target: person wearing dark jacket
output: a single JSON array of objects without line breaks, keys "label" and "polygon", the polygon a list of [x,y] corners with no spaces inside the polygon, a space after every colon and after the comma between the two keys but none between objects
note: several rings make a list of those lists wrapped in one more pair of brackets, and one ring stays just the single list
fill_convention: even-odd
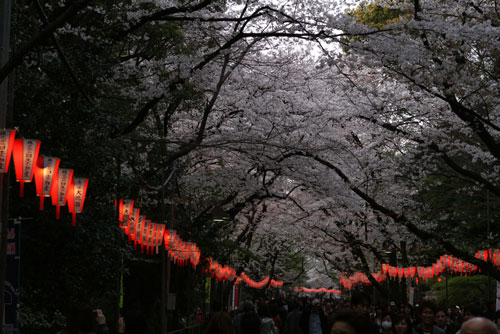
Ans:
[{"label": "person wearing dark jacket", "polygon": [[299,304],[295,301],[291,300],[288,304],[288,312],[284,326],[283,333],[284,334],[301,334],[303,333],[300,327],[300,321],[302,313],[300,309]]},{"label": "person wearing dark jacket", "polygon": [[236,334],[241,334],[242,332],[242,328],[241,321],[244,315],[249,312],[255,312],[253,302],[250,300],[244,300],[238,310],[238,311],[235,317],[234,318],[233,323],[235,328]]},{"label": "person wearing dark jacket", "polygon": [[420,323],[412,329],[412,334],[445,334],[445,331],[440,328],[434,324],[434,319],[436,311],[436,307],[432,302],[428,301],[424,301],[420,307],[419,306],[419,311]]},{"label": "person wearing dark jacket", "polygon": [[306,308],[303,312],[300,319],[300,326],[304,334],[328,334],[328,325],[327,320],[324,315],[323,311],[319,304],[319,299],[314,299]]}]

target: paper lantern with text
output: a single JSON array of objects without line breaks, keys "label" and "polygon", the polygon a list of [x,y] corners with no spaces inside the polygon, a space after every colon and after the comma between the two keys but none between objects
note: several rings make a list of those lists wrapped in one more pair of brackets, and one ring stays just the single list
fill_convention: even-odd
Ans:
[{"label": "paper lantern with text", "polygon": [[59,168],[58,170],[57,177],[53,179],[54,185],[52,188],[51,199],[52,197],[52,204],[56,206],[56,219],[60,219],[60,207],[66,205],[69,185],[72,183],[73,175],[73,170],[69,169]]},{"label": "paper lantern with text", "polygon": [[142,241],[142,233],[143,227],[146,221],[146,216],[144,215],[139,215],[139,217],[137,223],[135,227],[134,240],[134,249],[137,249],[137,243],[139,243],[139,245]]},{"label": "paper lantern with text", "polygon": [[129,220],[133,210],[134,204],[134,200],[125,199],[127,200],[120,199],[119,206],[119,217],[118,217],[121,224],[121,227],[125,229],[127,234],[129,224]]},{"label": "paper lantern with text", "polygon": [[16,131],[8,129],[0,129],[0,173],[7,173],[10,163],[12,153],[14,145]]},{"label": "paper lantern with text", "polygon": [[44,210],[44,203],[45,197],[49,197],[54,193],[53,189],[56,185],[55,179],[57,179],[60,160],[59,158],[52,157],[48,157],[39,155],[34,170],[35,182],[37,195],[40,197],[40,210]]},{"label": "paper lantern with text", "polygon": [[176,230],[170,229],[169,230],[165,230],[164,236],[164,240],[165,250],[169,250],[171,247],[171,242],[176,236]]},{"label": "paper lantern with text", "polygon": [[158,225],[157,223],[153,223],[151,229],[150,235],[148,237],[147,254],[153,254],[153,250],[156,237],[157,229],[158,229]]},{"label": "paper lantern with text", "polygon": [[13,156],[16,174],[16,179],[20,184],[20,197],[24,197],[24,183],[32,181],[35,165],[37,161],[41,144],[41,142],[37,140],[29,139],[16,139],[14,142],[13,152]]},{"label": "paper lantern with text", "polygon": [[140,213],[140,209],[138,208],[133,208],[132,213],[130,216],[128,230],[124,232],[129,235],[128,236],[129,242],[135,239],[135,236],[136,226],[139,219]]},{"label": "paper lantern with text", "polygon": [[155,242],[156,250],[156,254],[160,253],[159,252],[159,247],[160,247],[163,240],[163,236],[165,231],[166,225],[164,224],[160,224],[159,227],[159,231],[157,234],[157,236]]},{"label": "paper lantern with text", "polygon": [[70,185],[68,191],[68,209],[71,214],[72,212],[72,226],[76,226],[76,214],[82,212],[87,191],[88,183],[88,179],[84,178],[73,178],[73,182]]},{"label": "paper lantern with text", "polygon": [[142,232],[141,249],[141,253],[145,252],[144,251],[144,246],[147,246],[148,242],[149,235],[151,228],[151,220],[147,219],[145,223],[142,228]]},{"label": "paper lantern with text", "polygon": [[125,234],[128,234],[130,229],[130,225],[131,217],[133,213],[133,208],[132,210],[124,212],[123,218],[123,222],[121,222],[121,226],[120,226],[124,231]]}]

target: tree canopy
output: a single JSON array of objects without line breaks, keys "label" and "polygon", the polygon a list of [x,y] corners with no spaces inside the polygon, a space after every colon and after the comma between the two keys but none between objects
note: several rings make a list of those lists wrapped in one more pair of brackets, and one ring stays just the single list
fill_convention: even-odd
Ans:
[{"label": "tree canopy", "polygon": [[[57,327],[60,313],[70,302],[85,300],[112,310],[118,297],[116,288],[122,270],[147,259],[137,256],[124,241],[113,213],[114,198],[131,198],[156,221],[172,221],[181,234],[199,244],[203,254],[217,258],[259,278],[269,275],[284,280],[287,285],[304,284],[318,287],[337,286],[340,273],[379,271],[380,263],[417,261],[424,266],[446,252],[476,264],[499,280],[500,271],[473,256],[475,251],[498,245],[499,229],[492,223],[500,194],[499,95],[500,35],[498,5],[493,1],[375,1],[351,9],[329,1],[183,1],[52,1],[16,2],[12,16],[13,46],[9,62],[0,68],[0,80],[9,80],[14,93],[13,122],[22,136],[42,140],[42,154],[61,157],[63,165],[90,179],[88,198],[76,229],[53,219],[51,211],[38,212],[34,201],[11,201],[10,215],[37,217],[23,226],[23,294],[25,310],[37,310]],[[211,218],[216,207],[230,218],[217,224]],[[12,187],[11,197],[17,196],[16,188]],[[384,289],[370,276],[374,286]],[[65,292],[56,298],[55,289]],[[39,259],[51,258],[49,265]]]}]

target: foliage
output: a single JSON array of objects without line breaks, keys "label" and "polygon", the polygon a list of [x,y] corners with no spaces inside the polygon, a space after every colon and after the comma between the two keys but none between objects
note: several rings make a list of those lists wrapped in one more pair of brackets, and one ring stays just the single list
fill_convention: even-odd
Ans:
[{"label": "foliage", "polygon": [[374,3],[362,3],[356,8],[352,10],[348,10],[347,14],[355,18],[356,22],[374,27],[380,30],[391,24],[396,23],[401,20],[401,18],[410,14],[408,11],[404,11],[398,8],[391,7],[392,4],[383,4],[382,1],[378,1]]},{"label": "foliage", "polygon": [[[491,304],[494,300],[487,300],[488,294],[488,276],[476,275],[475,276],[465,277],[448,277],[448,305],[461,305],[461,306],[475,303],[480,305],[487,306]],[[446,280],[440,280],[442,281],[430,284],[430,294],[437,296],[436,304],[446,305]],[[490,287],[491,297],[496,295],[496,280],[490,280]]]}]

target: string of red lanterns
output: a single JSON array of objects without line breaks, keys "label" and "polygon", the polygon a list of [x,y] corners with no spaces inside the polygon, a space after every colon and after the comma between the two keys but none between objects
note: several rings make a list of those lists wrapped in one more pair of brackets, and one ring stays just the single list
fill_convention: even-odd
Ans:
[{"label": "string of red lanterns", "polygon": [[[59,168],[62,159],[39,155],[41,144],[40,140],[30,139],[15,139],[16,131],[8,129],[0,129],[0,173],[7,173],[10,165],[11,156],[14,161],[16,179],[20,185],[20,197],[24,197],[24,184],[32,182],[34,175],[37,196],[40,196],[40,210],[44,210],[45,197],[51,197],[51,202],[56,208],[56,219],[60,219],[60,207],[68,204],[68,210],[72,215],[72,226],[76,226],[76,214],[82,212],[88,187],[88,178],[75,178],[73,169]],[[201,252],[195,243],[185,242],[178,236],[175,230],[165,230],[166,225],[153,223],[140,213],[140,208],[134,208],[134,200],[120,200],[119,209],[119,216],[120,226],[129,237],[129,242],[134,241],[134,248],[137,249],[137,244],[141,244],[141,253],[146,246],[146,254],[153,254],[154,249],[158,252],[163,241],[170,258],[178,265],[187,265],[189,261],[194,268],[200,263]],[[235,281],[236,286],[242,281],[252,288],[262,288],[267,285],[277,288],[283,288],[283,282],[274,280],[267,277],[258,282],[251,279],[244,272]],[[236,272],[233,268],[221,265],[210,259],[210,272],[219,280],[235,280]]]},{"label": "string of red lanterns", "polygon": [[14,163],[16,179],[20,186],[20,197],[24,197],[24,184],[32,182],[34,175],[37,196],[40,196],[40,210],[44,210],[44,202],[46,197],[51,197],[52,204],[56,206],[56,219],[60,219],[60,207],[68,204],[68,212],[72,213],[72,225],[76,227],[76,214],[82,212],[86,195],[88,184],[88,178],[73,178],[73,170],[59,168],[61,160],[59,158],[43,156],[39,155],[40,152],[41,142],[35,139],[15,139],[16,130],[8,129],[0,129],[0,173],[7,173],[9,168],[11,156]]},{"label": "string of red lanterns", "polygon": [[293,287],[292,290],[296,292],[313,293],[318,294],[316,293],[333,294],[341,294],[342,292],[338,290],[332,289],[318,288],[318,289],[302,287]]},{"label": "string of red lanterns", "polygon": [[[137,243],[141,244],[141,252],[143,252],[143,247],[156,247],[156,253],[158,253],[158,248],[163,240],[163,242],[170,258],[174,263],[180,266],[184,266],[190,263],[195,268],[200,263],[201,253],[199,249],[195,243],[188,242],[184,242],[177,233],[177,231],[170,229],[165,229],[165,225],[152,223],[144,215],[140,215],[140,209],[134,206],[134,200],[125,199],[121,199],[115,202],[115,207],[118,207],[118,218],[120,226],[129,237],[129,242],[134,241],[134,248],[137,249]],[[242,282],[253,288],[261,289],[267,285],[274,288],[283,288],[283,281],[277,281],[268,277],[260,281],[255,281],[243,272],[237,277],[236,270],[229,266],[222,265],[212,258],[207,258],[208,266],[206,270],[211,276],[219,281],[231,281],[235,280],[236,287]],[[330,293],[340,293],[340,291],[334,290],[298,288],[293,288],[303,292]],[[152,252],[146,251],[146,254],[153,254]]]},{"label": "string of red lanterns", "polygon": [[[52,203],[56,208],[56,219],[60,219],[60,207],[68,204],[68,210],[72,215],[72,226],[76,226],[76,214],[82,212],[88,186],[88,178],[74,178],[74,171],[70,169],[59,168],[61,160],[55,157],[48,157],[39,155],[41,142],[34,139],[15,139],[16,131],[9,129],[0,129],[0,173],[7,173],[10,165],[11,155],[14,162],[16,178],[20,185],[20,197],[24,197],[24,184],[32,182],[35,175],[36,192],[40,199],[40,210],[44,210],[44,203],[45,197],[51,197]],[[129,242],[134,241],[134,248],[137,249],[137,243],[141,244],[141,253],[146,246],[146,254],[153,254],[154,249],[158,252],[163,241],[170,257],[177,265],[186,265],[190,261],[194,268],[199,264],[201,253],[196,244],[183,241],[174,230],[165,230],[165,225],[153,223],[140,213],[140,209],[134,207],[134,200],[120,200],[119,219],[120,225],[129,238]],[[370,274],[379,282],[384,281],[387,277],[404,279],[413,278],[425,280],[442,275],[445,271],[462,275],[469,275],[478,271],[478,267],[470,263],[449,255],[443,255],[436,263],[428,267],[394,267],[387,264],[382,264],[382,271]],[[348,277],[344,273],[339,281],[345,289],[351,289],[358,284],[371,285],[370,279],[363,273],[356,273]],[[268,284],[272,287],[282,288],[284,282],[272,280],[269,284],[269,276],[258,282],[249,278],[244,272],[236,280],[236,285],[243,281],[252,288],[262,288]],[[218,280],[234,280],[236,273],[233,268],[221,266],[211,259],[210,270]],[[485,261],[490,261],[500,269],[500,249],[478,251],[474,256]],[[292,290],[310,293],[341,293],[337,290],[311,289],[301,287]]]},{"label": "string of red lanterns", "polygon": [[[366,274],[358,272],[348,277],[344,274],[342,274],[340,279],[339,281],[341,285],[344,289],[349,290],[351,289],[358,284],[362,284],[367,286],[372,284],[371,283]],[[387,277],[386,275],[380,272],[376,272],[378,273],[372,273],[371,275],[380,283],[386,279]]]},{"label": "string of red lanterns", "polygon": [[158,224],[153,222],[142,215],[140,209],[136,207],[134,200],[126,199],[121,199],[115,202],[115,207],[118,207],[118,218],[120,226],[128,237],[129,243],[134,242],[134,249],[137,249],[138,243],[141,247],[141,253],[151,254],[159,252],[159,248],[163,243],[169,256],[175,264],[183,266],[189,263],[195,268],[200,263],[201,252],[195,243],[187,242],[182,240],[175,230],[167,230],[165,224]]},{"label": "string of red lanterns", "polygon": [[[402,267],[395,267],[388,264],[382,264],[382,271],[377,273],[372,273],[372,276],[379,282],[384,281],[387,277],[400,279],[415,279],[418,285],[419,279],[425,281],[441,275],[446,272],[457,275],[466,276],[476,273],[481,270],[477,266],[451,255],[442,255],[435,263],[427,267],[420,266]],[[340,284],[347,290],[351,289],[358,284],[371,285],[370,279],[363,273],[356,273],[348,277],[344,273],[340,280]],[[476,252],[474,256],[486,262],[491,261],[496,267],[500,269],[500,249],[482,250]]]},{"label": "string of red lanterns", "polygon": [[[129,238],[129,243],[134,242],[134,249],[137,249],[137,244],[141,244],[141,253],[144,253],[144,247],[146,247],[146,254],[153,254],[153,249],[156,248],[156,253],[163,242],[169,257],[174,263],[180,266],[184,266],[190,264],[195,268],[200,262],[201,252],[195,243],[183,241],[174,229],[166,229],[165,224],[159,224],[153,223],[149,220],[144,215],[140,215],[140,209],[136,207],[134,200],[126,199],[121,199],[115,202],[115,208],[118,207],[118,218],[120,227]],[[236,278],[236,270],[228,266],[223,266],[211,258],[207,258],[209,264],[208,271],[213,277],[220,281],[231,280],[236,280],[235,285],[243,281],[252,288],[262,288],[268,284],[272,287],[281,288],[284,282],[272,280],[269,284],[269,277],[264,278],[261,282],[252,281],[244,272]]]},{"label": "string of red lanterns", "polygon": [[253,288],[261,289],[269,284],[270,287],[279,288],[283,287],[283,282],[274,280],[267,277],[260,281],[254,281],[243,272],[237,277],[235,268],[230,267],[221,265],[216,261],[211,258],[208,258],[209,265],[208,269],[212,277],[214,277],[220,281],[228,280],[232,281],[236,279],[235,285],[239,285],[241,282],[245,282],[249,286]]}]

